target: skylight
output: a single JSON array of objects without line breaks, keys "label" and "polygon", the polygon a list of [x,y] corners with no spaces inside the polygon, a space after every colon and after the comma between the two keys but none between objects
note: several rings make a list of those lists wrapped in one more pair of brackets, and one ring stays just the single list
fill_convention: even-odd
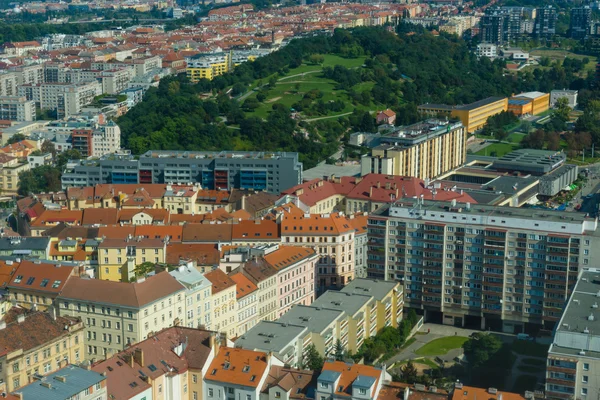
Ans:
[{"label": "skylight", "polygon": [[21,282],[23,278],[23,276],[21,275],[17,275],[14,281],[14,283],[21,283]]},{"label": "skylight", "polygon": [[155,365],[154,364],[150,364],[148,367],[148,369],[152,372],[156,371],[157,369]]},{"label": "skylight", "polygon": [[32,277],[28,278],[28,279],[26,283],[28,285],[32,285],[35,280],[35,277]]}]

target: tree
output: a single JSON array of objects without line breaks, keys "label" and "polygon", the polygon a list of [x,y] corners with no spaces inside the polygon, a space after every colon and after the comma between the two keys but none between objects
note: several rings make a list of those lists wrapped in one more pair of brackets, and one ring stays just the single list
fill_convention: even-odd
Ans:
[{"label": "tree", "polygon": [[569,103],[567,98],[565,97],[561,97],[556,101],[555,106],[555,116],[566,122],[567,121],[568,121],[570,117],[571,107],[569,107]]},{"label": "tree", "polygon": [[48,154],[48,153],[52,154],[53,159],[56,155],[56,151],[55,146],[52,141],[45,139],[42,143],[41,147],[41,152],[44,154]]},{"label": "tree", "polygon": [[307,361],[304,367],[310,370],[315,371],[321,370],[324,364],[324,360],[322,356],[318,352],[314,344],[312,344],[307,347]]},{"label": "tree", "polygon": [[311,54],[308,59],[311,64],[319,65],[323,64],[323,63],[325,59],[324,55],[320,54]]},{"label": "tree", "polygon": [[344,351],[343,346],[339,338],[336,342],[334,352],[334,356],[336,361],[343,361],[344,359]]},{"label": "tree", "polygon": [[237,96],[246,92],[246,86],[240,82],[239,82],[235,84],[234,84],[232,88],[231,95],[233,96]]},{"label": "tree", "polygon": [[411,384],[415,383],[418,379],[418,372],[411,359],[401,368],[401,377],[402,381]]},{"label": "tree", "polygon": [[151,262],[144,262],[134,267],[134,272],[136,277],[145,276],[149,273],[154,272],[155,270],[155,264]]},{"label": "tree", "polygon": [[538,129],[537,131],[531,132],[522,139],[521,146],[524,148],[540,149],[544,148],[545,134],[543,130]]},{"label": "tree", "polygon": [[56,164],[58,168],[62,171],[62,170],[69,160],[78,160],[82,158],[81,154],[78,150],[74,149],[70,149],[62,152],[57,155],[56,160]]},{"label": "tree", "polygon": [[44,165],[20,173],[19,176],[18,193],[19,195],[28,196],[28,195],[42,192],[57,191],[61,191],[61,184],[60,177],[61,173],[59,169],[55,167]]},{"label": "tree", "polygon": [[7,144],[11,144],[19,142],[28,138],[23,134],[19,133],[17,133],[8,139]]},{"label": "tree", "polygon": [[472,337],[463,344],[464,353],[468,360],[471,367],[476,368],[481,367],[497,353],[499,352],[502,347],[502,342],[495,335],[482,333],[475,333]]}]

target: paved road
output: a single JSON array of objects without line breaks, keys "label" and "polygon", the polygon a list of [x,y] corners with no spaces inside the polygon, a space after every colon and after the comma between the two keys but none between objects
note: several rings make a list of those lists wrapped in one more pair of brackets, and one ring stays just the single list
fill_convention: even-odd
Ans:
[{"label": "paved road", "polygon": [[[320,70],[309,71],[302,73],[288,76],[280,78],[278,81],[279,82],[295,77],[301,76],[305,76],[307,74],[312,74],[317,73],[322,71],[322,69],[318,69]],[[323,82],[319,82],[317,83],[321,83]]]},{"label": "paved road", "polygon": [[352,114],[354,112],[347,112],[345,113],[344,113],[332,116],[318,117],[317,118],[305,119],[303,121],[311,122],[314,121],[327,119],[336,118]]}]

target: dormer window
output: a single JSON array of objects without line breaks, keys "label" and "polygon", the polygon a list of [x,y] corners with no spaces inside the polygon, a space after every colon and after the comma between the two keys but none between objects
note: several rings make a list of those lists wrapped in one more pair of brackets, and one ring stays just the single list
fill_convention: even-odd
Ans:
[{"label": "dormer window", "polygon": [[249,372],[250,368],[251,367],[247,365],[243,367],[243,372],[245,373]]},{"label": "dormer window", "polygon": [[323,389],[328,389],[328,383],[324,382],[320,382],[320,387]]},{"label": "dormer window", "polygon": [[359,389],[359,394],[362,395],[366,395],[367,393],[366,389],[362,388]]}]

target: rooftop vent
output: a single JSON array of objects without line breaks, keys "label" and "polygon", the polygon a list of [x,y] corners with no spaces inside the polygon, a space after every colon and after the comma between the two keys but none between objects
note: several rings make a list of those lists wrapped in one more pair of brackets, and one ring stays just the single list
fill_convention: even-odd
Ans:
[{"label": "rooftop vent", "polygon": [[488,389],[488,393],[491,394],[497,394],[497,392],[498,392],[496,388],[491,387]]}]

